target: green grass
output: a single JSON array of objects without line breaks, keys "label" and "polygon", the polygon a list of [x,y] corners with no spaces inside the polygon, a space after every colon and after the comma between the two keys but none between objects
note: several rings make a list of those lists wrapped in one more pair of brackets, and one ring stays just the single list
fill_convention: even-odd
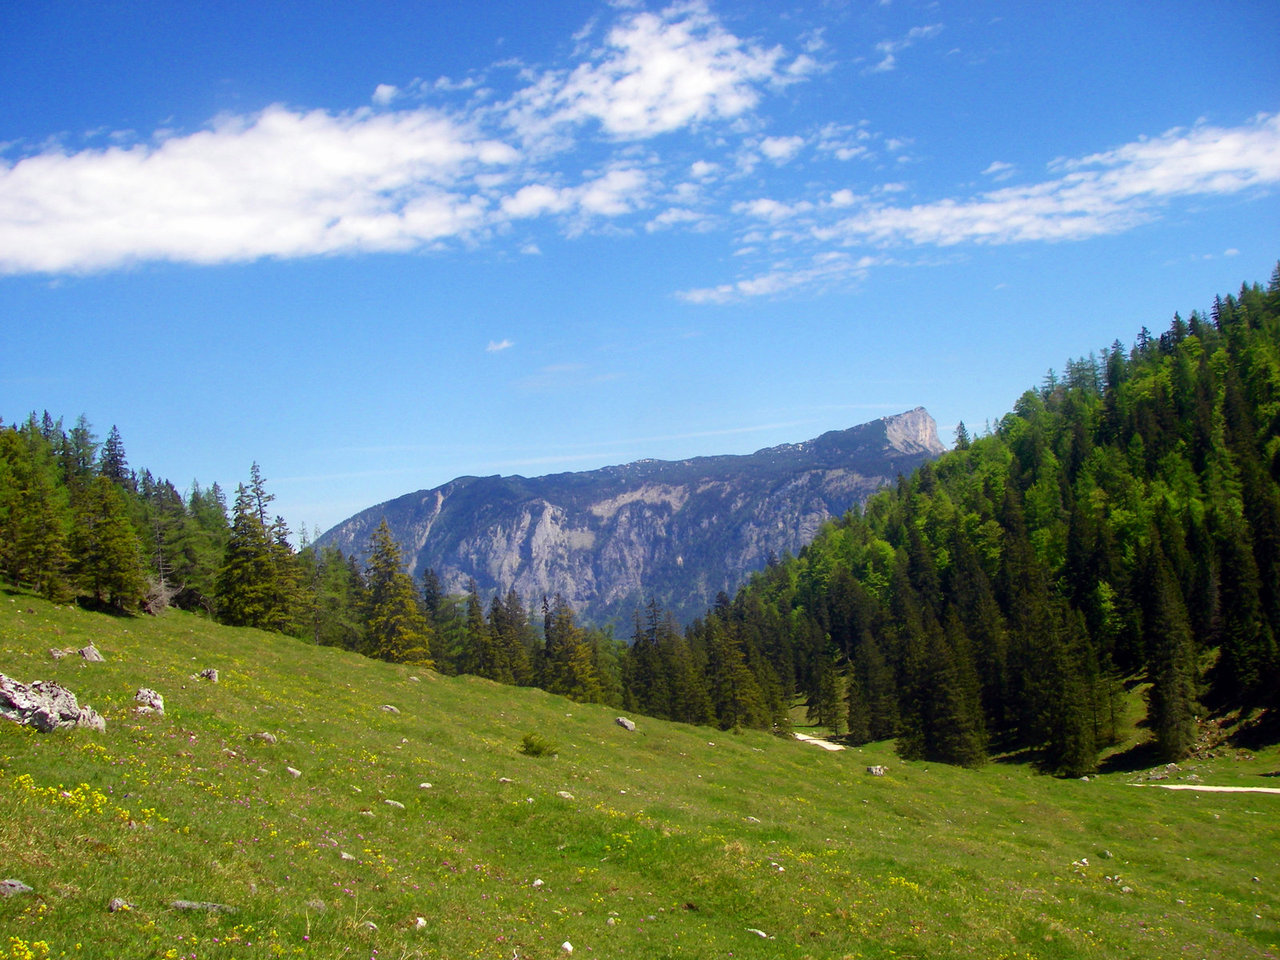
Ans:
[{"label": "green grass", "polygon": [[[760,733],[735,734],[638,718],[635,734],[613,724],[616,711],[469,678],[446,678],[173,612],[159,618],[114,619],[0,590],[0,671],[20,680],[56,679],[108,718],[106,733],[43,734],[0,722],[0,874],[25,881],[36,893],[0,900],[0,957],[369,958],[553,958],[568,940],[576,957],[646,958],[1255,957],[1280,956],[1280,795],[1191,793],[1132,787],[1133,773],[1111,773],[1086,782],[1048,779],[1021,765],[994,763],[975,771],[899,761],[886,743],[835,753]],[[1274,748],[1193,765],[1206,783],[1277,786],[1280,753]],[[136,717],[132,697],[144,685],[165,696],[164,716]],[[108,662],[51,659],[49,647],[78,647],[93,641]],[[168,907],[177,898],[235,906],[236,913],[185,913]],[[531,732],[557,744],[557,756],[522,756],[523,738]],[[219,684],[192,678],[206,666],[220,670]],[[113,896],[134,904],[129,911],[107,912]],[[871,763],[889,767],[884,778],[865,775]]]}]

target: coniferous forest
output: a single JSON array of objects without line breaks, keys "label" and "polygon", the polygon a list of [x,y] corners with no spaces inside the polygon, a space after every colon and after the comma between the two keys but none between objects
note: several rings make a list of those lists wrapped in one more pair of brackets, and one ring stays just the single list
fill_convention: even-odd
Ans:
[{"label": "coniferous forest", "polygon": [[1153,335],[1144,328],[1129,348],[1119,341],[1050,373],[999,421],[975,436],[961,423],[953,449],[822,531],[797,557],[782,557],[684,629],[652,602],[622,629],[581,626],[563,598],[546,598],[532,611],[519,596],[445,595],[431,569],[414,582],[385,524],[372,535],[364,564],[332,547],[294,546],[256,464],[229,507],[222,489],[193,482],[186,490],[130,467],[117,429],[101,442],[84,416],[69,428],[47,413],[0,429],[0,577],[49,597],[128,615],[159,612],[170,605],[203,612],[226,624],[262,628],[387,660],[482,676],[668,719],[732,727],[787,728],[793,704],[803,698],[811,718],[856,742],[894,738],[900,755],[974,766],[993,754],[1027,754],[1049,772],[1075,776],[1096,769],[1098,753],[1119,737],[1126,689],[1143,689],[1152,741],[1162,758],[1177,759],[1194,747],[1199,719],[1233,709],[1280,708],[1280,276],[1280,265],[1267,286],[1249,285]]}]

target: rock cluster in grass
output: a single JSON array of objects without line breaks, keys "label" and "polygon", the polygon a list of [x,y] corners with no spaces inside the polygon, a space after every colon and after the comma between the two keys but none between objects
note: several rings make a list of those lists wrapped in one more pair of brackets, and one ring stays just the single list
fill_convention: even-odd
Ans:
[{"label": "rock cluster in grass", "polygon": [[207,668],[199,672],[197,676],[198,679],[203,679],[215,684],[219,682],[219,671],[215,668]]},{"label": "rock cluster in grass", "polygon": [[33,889],[22,881],[10,878],[0,881],[0,897],[8,897],[28,893],[32,893]]},{"label": "rock cluster in grass", "polygon": [[887,771],[886,766],[878,765],[867,766],[867,773],[873,776],[884,776]]},{"label": "rock cluster in grass", "polygon": [[237,913],[237,908],[216,902],[181,900],[175,900],[168,905],[173,909],[185,911],[219,913]]},{"label": "rock cluster in grass", "polygon": [[81,727],[105,731],[105,720],[89,706],[80,707],[73,693],[52,681],[35,681],[29,685],[0,674],[0,715],[17,723],[34,727],[43,732]]},{"label": "rock cluster in grass", "polygon": [[135,695],[134,700],[140,704],[134,711],[139,714],[147,714],[154,713],[162,716],[164,712],[164,699],[158,692],[149,688],[139,688]]}]

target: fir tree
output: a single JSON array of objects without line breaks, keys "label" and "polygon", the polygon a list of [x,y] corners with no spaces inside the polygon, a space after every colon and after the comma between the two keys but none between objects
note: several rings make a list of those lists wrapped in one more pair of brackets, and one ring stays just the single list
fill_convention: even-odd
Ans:
[{"label": "fir tree", "polygon": [[69,546],[71,557],[70,570],[77,583],[99,604],[130,612],[137,608],[146,589],[143,577],[140,544],[136,533],[128,518],[126,505],[120,489],[106,476],[99,476],[90,482],[77,501]]},{"label": "fir tree", "polygon": [[371,655],[378,659],[428,668],[432,667],[430,627],[419,606],[413,581],[405,571],[401,551],[384,519],[370,537],[366,578],[366,643]]}]

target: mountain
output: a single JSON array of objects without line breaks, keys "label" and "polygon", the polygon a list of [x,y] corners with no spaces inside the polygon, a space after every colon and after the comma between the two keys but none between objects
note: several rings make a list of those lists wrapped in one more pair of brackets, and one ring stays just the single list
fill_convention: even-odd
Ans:
[{"label": "mountain", "polygon": [[473,577],[482,596],[514,588],[530,607],[559,592],[586,621],[625,617],[652,597],[683,618],[703,612],[721,590],[733,592],[749,573],[765,566],[769,558],[804,547],[828,518],[842,515],[879,488],[944,452],[933,418],[922,408],[916,409],[795,444],[784,444],[745,455],[702,457],[679,461],[644,460],[597,470],[538,477],[462,477],[434,489],[414,492],[362,511],[325,533],[317,542],[363,556],[373,530],[385,518],[416,575],[433,568],[447,592],[464,592]]}]

